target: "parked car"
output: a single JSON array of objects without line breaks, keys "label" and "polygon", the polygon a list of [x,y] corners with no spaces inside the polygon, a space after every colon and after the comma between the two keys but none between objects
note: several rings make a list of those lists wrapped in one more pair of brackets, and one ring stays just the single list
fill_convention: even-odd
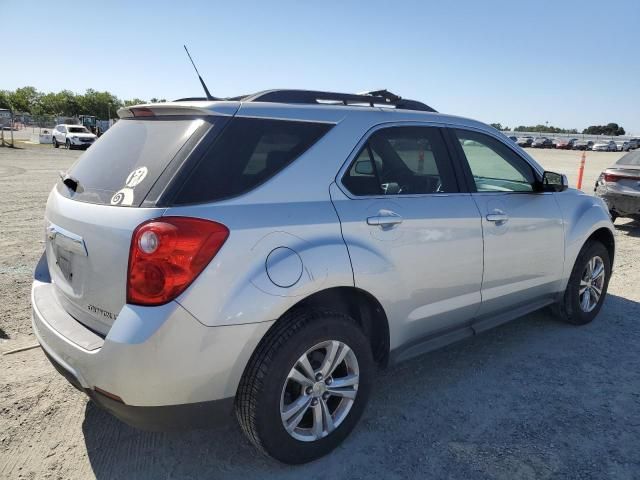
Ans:
[{"label": "parked car", "polygon": [[553,144],[551,140],[549,138],[545,137],[536,137],[535,139],[534,137],[532,144],[532,148],[553,148]]},{"label": "parked car", "polygon": [[623,156],[613,165],[602,172],[597,181],[595,187],[595,193],[605,201],[608,206],[611,216],[614,221],[618,217],[627,217],[640,218],[640,151],[628,152]]},{"label": "parked car", "polygon": [[605,151],[609,152],[613,151],[617,151],[617,146],[615,142],[613,141],[599,141],[601,142],[594,143],[592,146],[592,150],[595,151]]},{"label": "parked car", "polygon": [[630,150],[630,143],[627,141],[616,141],[615,144],[616,142],[617,151],[623,151],[625,152]]},{"label": "parked car", "polygon": [[[45,250],[36,268],[31,295],[35,336],[55,368],[93,401],[131,425],[151,429],[221,422],[234,410],[243,431],[259,450],[287,463],[304,463],[326,454],[342,442],[360,419],[372,388],[384,380],[377,370],[550,305],[561,319],[575,325],[587,324],[597,316],[606,294],[615,250],[613,227],[604,201],[568,188],[566,176],[547,171],[498,131],[480,122],[439,114],[425,104],[382,92],[360,95],[292,90],[270,90],[239,99],[161,103],[119,109],[119,121],[72,165],[51,191],[45,211]],[[395,106],[383,112],[366,104]]]},{"label": "parked car", "polygon": [[96,140],[97,136],[89,131],[86,127],[79,125],[61,124],[56,126],[52,132],[52,143],[55,149],[62,145],[67,149],[77,148],[84,149],[89,148],[94,142]]},{"label": "parked car", "polygon": [[564,149],[568,150],[572,148],[575,139],[559,138],[555,138],[552,143],[555,149]]},{"label": "parked car", "polygon": [[572,148],[574,150],[591,150],[594,143],[593,141],[589,140],[579,140],[575,142],[574,141]]},{"label": "parked car", "polygon": [[526,137],[518,137],[517,142],[518,145],[522,147],[530,147],[533,141],[533,138],[529,136],[524,136]]},{"label": "parked car", "polygon": [[631,138],[629,141],[629,145],[631,150],[637,149],[640,148],[640,138]]}]

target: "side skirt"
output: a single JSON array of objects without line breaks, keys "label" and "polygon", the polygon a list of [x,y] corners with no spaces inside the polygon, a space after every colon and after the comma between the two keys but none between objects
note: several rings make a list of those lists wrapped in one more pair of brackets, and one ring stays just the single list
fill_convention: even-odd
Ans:
[{"label": "side skirt", "polygon": [[440,332],[422,338],[417,341],[395,349],[390,352],[389,365],[395,364],[438,349],[493,328],[552,304],[558,299],[552,297],[545,297],[535,301],[495,315],[487,316],[474,319],[469,323],[453,329]]}]

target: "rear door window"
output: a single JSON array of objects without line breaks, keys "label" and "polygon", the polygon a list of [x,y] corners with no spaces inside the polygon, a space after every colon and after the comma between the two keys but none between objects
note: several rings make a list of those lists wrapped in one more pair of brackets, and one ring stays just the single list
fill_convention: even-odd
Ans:
[{"label": "rear door window", "polygon": [[200,136],[210,129],[214,122],[211,118],[181,117],[172,117],[168,116],[149,119],[121,119],[113,126],[77,160],[66,174],[79,183],[75,192],[59,181],[58,190],[64,195],[75,200],[91,203],[122,206],[139,206],[155,182],[179,151],[192,136]]},{"label": "rear door window", "polygon": [[333,125],[319,123],[237,117],[232,119],[219,135],[213,145],[203,156],[188,177],[172,203],[177,204],[204,203],[224,199],[245,193],[263,183],[283,169],[306,151],[325,134]]},{"label": "rear door window", "polygon": [[417,195],[439,193],[448,193],[457,191],[457,185],[451,163],[439,129],[435,127],[390,127],[376,131],[366,143],[343,178],[342,183],[353,195]]}]

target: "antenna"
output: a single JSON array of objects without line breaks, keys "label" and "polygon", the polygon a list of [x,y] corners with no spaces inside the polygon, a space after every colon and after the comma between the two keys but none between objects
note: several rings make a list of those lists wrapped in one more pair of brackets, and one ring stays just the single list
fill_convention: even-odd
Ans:
[{"label": "antenna", "polygon": [[221,100],[217,98],[212,96],[209,91],[204,81],[200,75],[196,66],[185,44],[183,46],[197,74],[201,84],[204,90],[207,100],[213,101],[216,100]]}]

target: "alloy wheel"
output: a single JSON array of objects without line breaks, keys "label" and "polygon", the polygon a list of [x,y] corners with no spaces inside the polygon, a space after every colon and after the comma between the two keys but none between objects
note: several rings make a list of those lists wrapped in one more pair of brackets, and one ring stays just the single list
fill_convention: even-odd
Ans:
[{"label": "alloy wheel", "polygon": [[359,380],[359,368],[357,359],[352,349],[344,343],[336,340],[330,340],[318,344],[307,350],[297,361],[287,376],[282,391],[280,403],[280,413],[283,426],[292,437],[300,441],[313,442],[325,437],[338,428],[348,415],[357,395]]},{"label": "alloy wheel", "polygon": [[587,263],[581,277],[579,291],[579,301],[580,307],[583,312],[588,313],[594,310],[600,300],[604,286],[606,273],[604,262],[600,256],[593,256]]}]

